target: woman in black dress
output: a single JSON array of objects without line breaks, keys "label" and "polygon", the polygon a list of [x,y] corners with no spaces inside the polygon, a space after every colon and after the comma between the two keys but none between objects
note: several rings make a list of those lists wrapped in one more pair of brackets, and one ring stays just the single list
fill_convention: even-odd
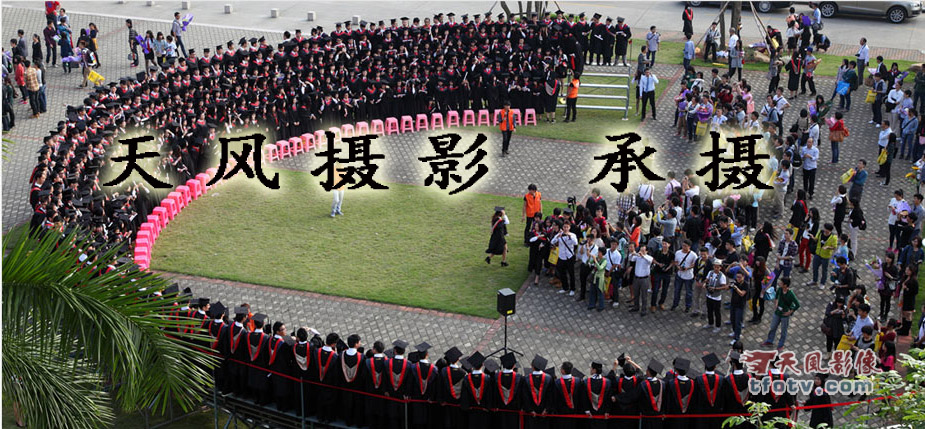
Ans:
[{"label": "woman in black dress", "polygon": [[897,335],[904,336],[908,336],[912,325],[912,319],[915,308],[915,302],[919,289],[917,277],[918,266],[910,264],[906,266],[902,278],[900,282],[901,292],[902,323],[900,328],[897,332]]},{"label": "woman in black dress", "polygon": [[[805,401],[804,405],[808,406],[817,405],[826,405],[832,403],[831,398],[823,387],[829,374],[821,373],[816,373],[814,379],[814,386],[809,398]],[[813,408],[811,412],[810,427],[815,428],[821,427],[824,422],[827,427],[832,427],[834,423],[832,408],[824,407],[820,408]]]},{"label": "woman in black dress", "polygon": [[788,72],[788,89],[790,92],[790,99],[795,98],[798,89],[802,70],[802,52],[792,56],[789,62],[786,63],[785,68]]},{"label": "woman in black dress", "polygon": [[485,252],[489,255],[485,258],[486,263],[490,264],[492,256],[498,255],[502,255],[501,267],[505,267],[509,265],[506,261],[507,250],[506,239],[507,231],[506,227],[510,222],[506,215],[503,207],[496,207],[496,211],[492,218],[491,227],[491,234],[488,248]]}]

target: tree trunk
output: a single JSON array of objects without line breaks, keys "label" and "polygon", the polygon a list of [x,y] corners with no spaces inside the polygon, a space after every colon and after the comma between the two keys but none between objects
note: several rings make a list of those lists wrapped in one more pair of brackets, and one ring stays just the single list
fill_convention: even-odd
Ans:
[{"label": "tree trunk", "polygon": [[524,15],[523,5],[523,2],[519,1],[517,3],[519,12],[518,13],[518,17],[519,15],[522,19]]},{"label": "tree trunk", "polygon": [[737,35],[741,29],[742,1],[734,1],[732,6],[732,16],[730,24],[730,28],[735,28]]},{"label": "tree trunk", "polygon": [[719,16],[718,22],[718,26],[720,30],[720,46],[726,46],[726,35],[725,14],[725,10],[728,6],[728,2],[724,2],[722,9],[721,7],[722,12]]},{"label": "tree trunk", "polygon": [[507,17],[512,16],[513,16],[506,2],[504,1],[500,1],[500,5],[501,7],[504,11]]},{"label": "tree trunk", "polygon": [[533,2],[527,0],[526,5],[526,9],[524,14],[522,18],[527,19],[528,19],[532,10],[533,6]]}]

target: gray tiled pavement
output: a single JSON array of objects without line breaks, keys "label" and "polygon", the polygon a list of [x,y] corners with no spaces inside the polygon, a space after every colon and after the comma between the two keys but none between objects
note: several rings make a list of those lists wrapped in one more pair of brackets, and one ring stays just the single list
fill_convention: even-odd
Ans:
[{"label": "gray tiled pavement", "polygon": [[[641,319],[622,308],[601,313],[585,311],[584,306],[558,294],[544,282],[539,286],[523,287],[518,301],[518,313],[510,319],[511,345],[529,355],[541,353],[553,362],[570,360],[584,366],[590,359],[608,359],[624,351],[641,361],[653,357],[668,363],[678,354],[702,354],[710,351],[725,352],[728,347],[727,329],[720,335],[706,334],[700,328],[703,322],[678,313],[660,313]],[[456,344],[467,353],[478,347],[483,353],[502,346],[501,321],[475,318],[229,282],[178,276],[181,285],[223,301],[250,302],[254,309],[295,325],[309,325],[325,331],[358,332],[370,343],[376,339],[426,340],[441,350]],[[605,145],[583,144],[515,136],[510,158],[497,157],[499,142],[496,134],[488,134],[491,174],[478,183],[479,190],[497,194],[520,195],[527,183],[536,182],[547,198],[558,200],[584,193],[599,164],[591,165],[592,157],[609,148]],[[16,105],[17,127],[7,136],[18,141],[10,160],[3,163],[3,231],[28,219],[26,179],[33,165],[34,148],[38,146],[41,136],[63,116],[63,104],[80,102],[85,92],[76,88],[80,78],[78,72],[65,77],[59,68],[49,70],[49,113],[38,120],[28,119],[27,106]],[[828,203],[841,173],[862,156],[872,162],[877,157],[875,128],[867,123],[870,118],[869,105],[863,104],[863,94],[856,93],[854,109],[846,116],[852,135],[843,145],[840,165],[829,165],[829,149],[826,143],[821,148],[816,198],[810,205],[819,208],[825,222],[833,218]],[[896,160],[893,169],[894,182],[889,188],[879,187],[877,178],[871,177],[863,197],[870,229],[861,233],[861,259],[877,255],[886,247],[886,205],[892,189],[903,188],[909,196],[914,192],[913,186],[902,178],[910,163]],[[660,121],[646,121],[640,131],[659,152],[659,172],[687,169],[696,154],[685,140],[676,139],[670,126],[671,98],[677,92],[679,83],[674,81],[659,101]],[[800,353],[824,347],[824,339],[817,328],[830,293],[798,286],[794,289],[804,305],[791,323],[787,347]],[[380,150],[394,160],[381,173],[388,180],[410,183],[423,183],[423,171],[409,171],[403,166],[419,164],[414,158],[430,147],[420,134],[382,137]],[[124,42],[126,35],[120,19],[92,17],[102,30],[102,75],[111,80],[135,71],[126,66]],[[199,48],[239,37],[241,32],[211,27],[200,29],[188,45]],[[4,7],[3,26],[8,29],[44,22],[40,12]],[[747,348],[756,346],[767,333],[769,315],[760,326],[746,325],[743,336]],[[314,162],[311,155],[302,155],[279,163],[286,168],[306,169]],[[767,85],[763,73],[745,72],[758,99]],[[677,75],[678,66],[659,65],[656,72],[664,78]],[[820,94],[830,94],[834,85],[832,78],[819,78]],[[785,118],[789,124],[806,100],[806,96],[799,98]],[[91,17],[72,13],[73,27],[83,27]],[[807,274],[795,273],[796,286],[808,280]],[[607,199],[611,201],[616,192],[604,186]],[[139,21],[138,29],[154,28]],[[871,284],[867,275],[861,275],[865,283]],[[516,220],[512,229],[520,229]]]}]

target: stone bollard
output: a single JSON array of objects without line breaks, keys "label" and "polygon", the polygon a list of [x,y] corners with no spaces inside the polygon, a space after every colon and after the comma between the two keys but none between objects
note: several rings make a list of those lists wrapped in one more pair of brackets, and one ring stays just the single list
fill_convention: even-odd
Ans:
[{"label": "stone bollard", "polygon": [[316,20],[316,13],[313,11],[309,11],[307,14],[307,21],[311,22]]},{"label": "stone bollard", "polygon": [[359,15],[353,15],[352,18],[352,22],[351,20],[352,25],[358,25],[361,19],[361,16]]},{"label": "stone bollard", "polygon": [[150,7],[155,5],[155,0],[147,0],[146,4]]},{"label": "stone bollard", "polygon": [[279,9],[277,8],[271,8],[270,11],[270,17],[273,18],[278,18],[279,16]]},{"label": "stone bollard", "polygon": [[224,13],[226,14],[230,14],[233,12],[233,8],[231,4],[225,4],[224,7]]},{"label": "stone bollard", "polygon": [[190,10],[191,8],[191,1],[189,0],[183,0],[181,3],[183,11],[184,10]]}]

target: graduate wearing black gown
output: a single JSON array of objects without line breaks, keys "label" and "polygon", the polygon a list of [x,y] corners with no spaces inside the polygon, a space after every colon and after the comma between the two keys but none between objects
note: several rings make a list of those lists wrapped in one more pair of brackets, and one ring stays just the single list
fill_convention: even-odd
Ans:
[{"label": "graduate wearing black gown", "polygon": [[651,360],[647,367],[646,379],[639,382],[636,389],[617,395],[618,402],[625,404],[629,404],[633,403],[637,404],[643,417],[641,421],[641,427],[651,429],[661,429],[664,425],[661,417],[665,396],[665,383],[657,378],[664,366],[656,360]]},{"label": "graduate wearing black gown", "polygon": [[507,412],[503,411],[498,414],[501,429],[517,429],[519,426],[519,415],[515,412],[521,410],[521,405],[523,393],[521,391],[524,387],[524,377],[513,370],[516,364],[516,359],[514,353],[508,353],[501,357],[502,371],[495,375],[492,388],[497,391],[493,407],[502,410],[516,411],[514,412]]},{"label": "graduate wearing black gown", "polygon": [[253,398],[260,404],[265,404],[270,402],[269,382],[267,369],[269,368],[268,357],[269,344],[271,336],[264,333],[262,329],[267,319],[267,315],[258,313],[253,316],[255,330],[247,334],[246,343],[247,341],[248,361],[253,366],[247,366],[248,380],[248,387],[250,395]]},{"label": "graduate wearing black gown", "polygon": [[248,314],[246,307],[235,307],[234,311],[235,315],[234,323],[222,327],[218,341],[218,349],[224,359],[223,363],[225,379],[223,393],[230,393],[245,394],[248,378],[247,367],[239,362],[247,362],[247,345],[243,342],[247,336],[247,332],[243,324]]},{"label": "graduate wearing black gown", "polygon": [[[675,362],[676,373],[675,377],[665,382],[665,396],[663,407],[665,414],[679,415],[684,414],[694,413],[695,408],[694,406],[697,402],[697,392],[695,381],[687,376],[690,365],[690,361],[679,357]],[[683,418],[666,418],[664,426],[668,429],[682,429],[690,427],[690,420]]]},{"label": "graduate wearing black gown", "polygon": [[[435,399],[438,369],[428,361],[428,351],[431,346],[425,342],[415,346],[416,351],[409,354],[409,361],[412,365],[411,369],[412,383],[409,396],[412,399],[430,401]],[[432,412],[433,404],[412,401],[409,405],[409,412],[410,426],[416,428],[426,428],[432,426]]]},{"label": "graduate wearing black gown", "polygon": [[286,334],[286,325],[277,320],[273,325],[273,336],[269,343],[268,350],[267,361],[269,368],[272,372],[268,377],[271,395],[279,411],[287,411],[291,409],[293,405],[293,384],[291,380],[284,377],[278,374],[287,374],[291,373],[292,363],[292,348],[295,343],[294,339]]},{"label": "graduate wearing black gown", "polygon": [[[726,376],[724,380],[723,388],[721,393],[724,407],[723,412],[731,414],[748,413],[746,405],[750,399],[748,383],[752,379],[751,375],[744,372],[743,365],[739,360],[740,356],[738,352],[732,352],[730,356],[733,369],[733,373]],[[735,427],[739,429],[751,428],[752,426],[746,423],[744,423]]]},{"label": "graduate wearing black gown", "polygon": [[[592,416],[600,416],[611,413],[612,402],[610,399],[612,395],[612,384],[610,380],[602,375],[603,364],[596,362],[592,362],[590,376],[584,380],[581,387],[581,391],[579,395],[581,399],[581,408],[585,414]],[[608,427],[608,420],[596,419],[592,419],[588,425],[589,428],[596,429],[604,429]]]},{"label": "graduate wearing black gown", "polygon": [[460,400],[460,408],[465,415],[469,429],[479,429],[490,427],[492,415],[489,411],[493,398],[494,387],[491,377],[482,370],[485,359],[483,355],[477,351],[467,359],[468,364],[472,367],[472,371],[464,376],[462,396]]},{"label": "graduate wearing black gown", "polygon": [[338,360],[338,354],[335,348],[340,338],[336,333],[328,334],[322,347],[313,347],[309,374],[310,380],[316,383],[321,383],[326,386],[312,385],[311,391],[316,393],[310,396],[315,408],[314,413],[323,422],[333,421],[336,415],[338,391],[325,387],[336,384],[337,373],[334,369],[335,364]]},{"label": "graduate wearing black gown", "polygon": [[453,347],[444,354],[444,359],[448,366],[439,369],[438,376],[439,382],[437,388],[436,400],[443,404],[444,418],[441,426],[448,429],[461,429],[466,426],[463,418],[464,414],[461,411],[458,406],[461,402],[466,373],[458,364],[459,359],[463,354],[455,347]]},{"label": "graduate wearing black gown", "polygon": [[[365,368],[363,352],[360,346],[360,335],[353,334],[347,337],[347,349],[340,353],[336,369],[338,380],[337,385],[345,389],[356,391],[362,391],[365,376],[363,372]],[[346,390],[341,390],[339,394],[339,402],[343,420],[350,426],[358,426],[362,421],[364,397]]]},{"label": "graduate wearing black gown", "polygon": [[486,262],[490,263],[492,255],[502,255],[502,266],[507,266],[506,258],[507,248],[506,244],[507,226],[509,222],[508,218],[505,213],[503,207],[496,207],[496,211],[492,219],[491,228],[491,234],[488,247],[485,253],[487,253]]},{"label": "graduate wearing black gown", "polygon": [[550,370],[551,374],[543,371],[549,361],[537,354],[532,361],[533,372],[524,376],[523,399],[523,411],[531,415],[524,415],[524,429],[547,429],[551,427],[551,420],[541,415],[552,411],[555,397],[554,387],[555,381],[554,368]]}]

